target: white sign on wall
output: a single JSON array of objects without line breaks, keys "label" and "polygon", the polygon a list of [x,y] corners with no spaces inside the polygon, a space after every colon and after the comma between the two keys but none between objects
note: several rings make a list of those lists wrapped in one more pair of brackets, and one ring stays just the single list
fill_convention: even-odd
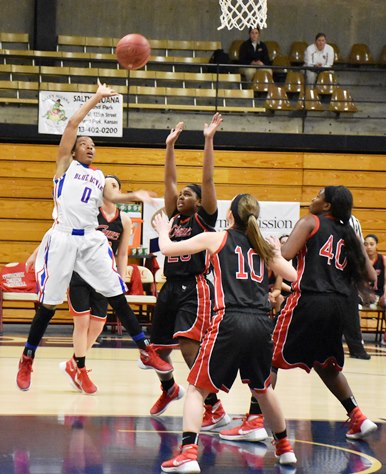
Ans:
[{"label": "white sign on wall", "polygon": [[[290,234],[300,216],[300,202],[281,202],[259,201],[260,207],[260,211],[259,224],[261,231],[264,236],[274,235],[278,237],[285,234]],[[157,242],[158,236],[152,225],[153,216],[164,207],[164,199],[155,199],[156,203],[154,207],[148,204],[144,203],[143,222],[143,234],[142,245],[151,251],[157,247]],[[228,225],[226,218],[226,214],[230,206],[231,200],[218,200],[218,218],[216,224],[216,230],[220,231],[226,229]],[[159,251],[156,255],[160,263],[164,261]]]},{"label": "white sign on wall", "polygon": [[[62,135],[68,120],[92,95],[85,93],[60,92],[48,91],[39,91],[39,110],[38,133]],[[122,94],[111,97],[106,97],[92,109],[79,126],[79,135],[95,136],[122,137],[122,122],[123,100]]]}]

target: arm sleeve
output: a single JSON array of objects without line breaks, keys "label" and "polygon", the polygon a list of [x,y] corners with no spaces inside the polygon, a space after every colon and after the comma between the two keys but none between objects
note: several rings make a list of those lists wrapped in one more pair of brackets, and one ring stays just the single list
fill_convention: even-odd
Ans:
[{"label": "arm sleeve", "polygon": [[247,65],[251,63],[251,60],[249,59],[248,48],[248,44],[249,43],[245,42],[241,44],[239,51],[239,63],[243,65]]},{"label": "arm sleeve", "polygon": [[329,45],[326,46],[328,46],[327,50],[326,67],[329,67],[333,65],[334,61],[334,57],[335,53],[333,47]]},{"label": "arm sleeve", "polygon": [[313,65],[311,59],[311,50],[310,46],[308,46],[305,51],[304,60],[304,65],[307,66],[311,66]]},{"label": "arm sleeve", "polygon": [[270,61],[268,49],[265,43],[261,43],[262,51],[262,61],[264,64],[265,65],[270,65],[273,63]]}]

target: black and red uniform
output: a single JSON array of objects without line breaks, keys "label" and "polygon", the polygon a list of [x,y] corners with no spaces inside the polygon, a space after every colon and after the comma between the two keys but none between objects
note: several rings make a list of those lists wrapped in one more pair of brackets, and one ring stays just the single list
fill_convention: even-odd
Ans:
[{"label": "black and red uniform", "polygon": [[231,228],[226,233],[219,249],[210,257],[213,266],[215,291],[214,314],[210,327],[202,342],[199,353],[188,377],[189,383],[199,388],[214,392],[221,390],[229,391],[239,371],[242,381],[258,392],[264,393],[270,383],[270,372],[272,356],[272,322],[268,316],[270,309],[268,298],[268,273],[264,262],[252,247],[245,233]]},{"label": "black and red uniform", "polygon": [[[159,347],[175,347],[179,344],[174,340],[179,337],[183,337],[197,341],[201,341],[209,325],[212,310],[211,305],[213,287],[206,277],[209,267],[208,254],[204,251],[196,254],[177,257],[165,257],[164,270],[166,281],[162,287],[158,296],[151,331],[151,342]],[[185,240],[206,231],[213,231],[217,218],[217,211],[213,214],[209,214],[201,207],[198,212],[188,217],[177,213],[173,218],[170,234],[171,241],[178,241]]]},{"label": "black and red uniform", "polygon": [[[104,296],[97,292],[82,278],[75,272],[73,272],[68,292],[68,301],[70,313],[74,316],[79,316],[90,313],[90,318],[102,319],[106,318],[107,314],[108,301]],[[121,211],[117,208],[114,216],[110,221],[106,216],[100,207],[98,217],[98,225],[97,229],[104,233],[109,242],[114,256],[117,252],[120,238],[123,231],[123,226],[121,218]]]},{"label": "black and red uniform", "polygon": [[377,258],[373,264],[373,266],[376,272],[377,276],[377,281],[374,287],[374,293],[380,297],[384,294],[385,276],[385,268],[383,256],[381,254],[377,254]]},{"label": "black and red uniform", "polygon": [[313,215],[316,224],[305,245],[297,255],[297,267],[298,279],[292,286],[294,291],[287,299],[284,306],[278,316],[273,336],[274,348],[272,367],[287,369],[299,366],[308,372],[316,365],[326,366],[332,365],[338,370],[343,370],[344,356],[342,344],[342,335],[345,316],[349,303],[352,290],[345,252],[343,236],[343,225],[330,216],[321,215],[317,216]]}]

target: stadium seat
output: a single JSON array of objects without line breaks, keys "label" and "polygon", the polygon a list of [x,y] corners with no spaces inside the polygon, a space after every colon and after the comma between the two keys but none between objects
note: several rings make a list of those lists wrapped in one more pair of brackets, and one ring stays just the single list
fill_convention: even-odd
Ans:
[{"label": "stadium seat", "polygon": [[362,43],[358,43],[352,45],[348,60],[348,63],[352,65],[371,65],[375,63],[373,56],[367,44]]},{"label": "stadium seat", "polygon": [[328,43],[334,50],[334,64],[338,64],[345,63],[345,62],[342,56],[339,48],[336,43],[334,43],[328,42]]},{"label": "stadium seat", "polygon": [[319,73],[317,78],[315,88],[318,94],[325,95],[331,95],[337,87],[337,79],[335,73],[332,71],[323,71]]},{"label": "stadium seat", "polygon": [[290,63],[293,65],[300,65],[304,63],[304,57],[305,49],[306,49],[308,45],[306,42],[302,41],[296,41],[291,44],[289,56]]},{"label": "stadium seat", "polygon": [[343,88],[337,87],[332,95],[331,100],[329,107],[329,111],[337,113],[354,113],[358,111],[357,107],[356,107],[348,90]]},{"label": "stadium seat", "polygon": [[281,49],[279,44],[275,41],[265,41],[268,51],[270,60],[272,61],[277,57],[275,56],[281,55]]},{"label": "stadium seat", "polygon": [[287,74],[284,87],[287,93],[303,93],[304,91],[304,76],[303,72],[299,71],[294,71],[290,70]]},{"label": "stadium seat", "polygon": [[272,76],[270,72],[264,69],[257,69],[252,80],[250,87],[251,88],[256,92],[261,93],[267,93],[269,90],[270,85],[273,85],[274,83]]},{"label": "stadium seat", "polygon": [[275,57],[273,61],[272,66],[281,67],[285,68],[282,71],[286,72],[287,70],[286,68],[291,66],[289,65],[291,65],[289,57],[286,55],[279,55]]},{"label": "stadium seat", "polygon": [[267,98],[263,106],[268,110],[275,111],[291,111],[292,109],[291,105],[284,88],[283,87],[279,87],[273,84],[272,83],[269,87]]},{"label": "stadium seat", "polygon": [[230,62],[234,63],[238,63],[239,59],[239,51],[241,44],[245,41],[241,40],[233,40],[231,44],[228,53]]},{"label": "stadium seat", "polygon": [[318,94],[315,90],[315,89],[307,87],[305,92],[304,101],[306,111],[323,111],[325,110],[323,105],[320,101]]}]

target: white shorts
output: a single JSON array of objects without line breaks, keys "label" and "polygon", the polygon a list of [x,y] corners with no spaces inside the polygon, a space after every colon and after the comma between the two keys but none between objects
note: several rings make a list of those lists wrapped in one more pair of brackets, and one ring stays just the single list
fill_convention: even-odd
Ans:
[{"label": "white shorts", "polygon": [[125,293],[127,289],[117,270],[113,253],[107,239],[103,233],[94,229],[86,230],[84,235],[72,235],[71,229],[55,226],[46,233],[39,247],[35,265],[36,281],[37,279],[39,302],[51,305],[61,304],[66,298],[66,293],[74,270],[92,287],[106,297],[112,297]]}]

